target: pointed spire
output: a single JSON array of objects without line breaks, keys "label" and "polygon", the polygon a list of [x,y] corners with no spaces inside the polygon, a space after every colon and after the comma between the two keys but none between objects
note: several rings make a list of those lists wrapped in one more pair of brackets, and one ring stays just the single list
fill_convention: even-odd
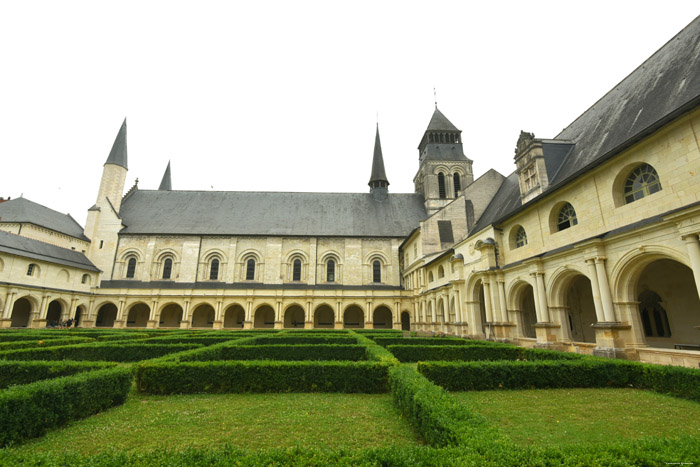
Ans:
[{"label": "pointed spire", "polygon": [[377,126],[375,142],[371,177],[368,184],[372,191],[374,188],[381,187],[386,188],[389,184],[385,171],[378,127],[378,123]]},{"label": "pointed spire", "polygon": [[432,116],[429,124],[426,131],[459,131],[444,115],[437,107],[437,103],[436,103],[434,112]]},{"label": "pointed spire", "polygon": [[172,191],[171,174],[170,161],[169,161],[163,176],[162,180],[158,189],[158,190],[163,191]]},{"label": "pointed spire", "polygon": [[126,118],[125,118],[116,138],[105,164],[112,164],[121,166],[127,169],[127,131]]}]

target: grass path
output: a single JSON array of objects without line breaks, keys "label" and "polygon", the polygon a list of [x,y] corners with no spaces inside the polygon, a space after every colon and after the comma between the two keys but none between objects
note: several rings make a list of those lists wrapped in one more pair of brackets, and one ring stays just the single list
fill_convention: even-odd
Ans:
[{"label": "grass path", "polygon": [[515,442],[521,445],[551,445],[600,444],[620,439],[637,439],[647,436],[672,437],[684,434],[694,435],[700,439],[700,404],[652,392],[633,389],[548,389],[544,390],[523,390],[456,392],[452,393],[457,399],[472,406],[475,410],[485,416]]},{"label": "grass path", "polygon": [[24,444],[15,449],[22,450],[92,454],[113,449],[130,452],[160,448],[180,449],[190,446],[214,446],[225,443],[252,450],[276,447],[310,446],[333,449],[346,448],[352,449],[393,445],[406,446],[420,444],[420,440],[409,425],[402,419],[389,394],[294,394],[244,394],[157,396],[132,394],[124,405],[51,432],[44,437]]}]

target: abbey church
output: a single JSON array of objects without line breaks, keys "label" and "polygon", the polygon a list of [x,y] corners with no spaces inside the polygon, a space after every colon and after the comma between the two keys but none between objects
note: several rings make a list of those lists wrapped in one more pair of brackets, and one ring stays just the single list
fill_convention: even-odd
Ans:
[{"label": "abbey church", "polygon": [[0,327],[42,327],[73,317],[81,327],[236,329],[263,328],[388,328],[448,334],[618,358],[699,367],[700,356],[700,20],[696,19],[557,135],[502,135],[514,141],[514,171],[507,176],[491,170],[475,179],[459,128],[436,107],[419,140],[414,193],[392,193],[384,164],[378,128],[373,153],[367,155],[368,189],[355,193],[312,193],[180,191],[167,166],[158,190],[125,186],[128,165],[126,120],[120,129],[104,164],[99,192],[85,203],[89,213],[84,228],[69,216],[21,197],[0,202]]}]

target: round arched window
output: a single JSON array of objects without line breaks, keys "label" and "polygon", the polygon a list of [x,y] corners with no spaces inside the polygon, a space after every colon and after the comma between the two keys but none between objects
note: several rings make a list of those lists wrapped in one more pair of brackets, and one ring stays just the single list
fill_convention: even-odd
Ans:
[{"label": "round arched window", "polygon": [[645,163],[635,168],[628,176],[625,181],[624,188],[624,199],[627,204],[659,191],[662,189],[658,175],[655,169],[650,165]]},{"label": "round arched window", "polygon": [[525,229],[521,226],[520,226],[517,231],[515,237],[515,244],[516,248],[518,248],[527,245],[528,241],[527,240],[527,235]]},{"label": "round arched window", "polygon": [[573,207],[570,203],[565,203],[560,210],[558,214],[557,221],[557,230],[559,231],[567,229],[572,226],[577,225],[577,220],[576,213]]}]

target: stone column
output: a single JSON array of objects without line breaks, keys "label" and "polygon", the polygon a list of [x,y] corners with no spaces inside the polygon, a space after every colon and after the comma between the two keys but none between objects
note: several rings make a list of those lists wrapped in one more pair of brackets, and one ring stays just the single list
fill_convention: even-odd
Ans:
[{"label": "stone column", "polygon": [[252,300],[248,299],[246,303],[246,307],[244,323],[244,329],[250,329],[253,327],[252,314]]},{"label": "stone column", "polygon": [[401,330],[402,329],[401,320],[401,316],[402,312],[401,307],[401,303],[399,302],[394,302],[394,308],[395,312],[393,314],[393,326],[392,324],[393,329]]},{"label": "stone column", "polygon": [[304,328],[307,329],[313,329],[313,325],[314,325],[313,321],[312,310],[312,301],[308,300],[307,299],[306,306],[305,315],[305,319]]},{"label": "stone column", "polygon": [[600,289],[600,293],[604,316],[606,322],[616,322],[615,314],[612,299],[609,283],[605,266],[605,257],[597,257],[595,260],[595,266]]},{"label": "stone column", "polygon": [[189,309],[190,309],[191,302],[189,299],[184,301],[183,313],[181,322],[180,323],[180,328],[187,329],[190,327],[190,313]]},{"label": "stone column", "polygon": [[700,297],[700,245],[697,234],[693,234],[683,237],[686,244],[688,251],[692,270],[695,281],[697,292]]},{"label": "stone column", "polygon": [[214,322],[213,325],[213,329],[221,329],[223,328],[223,324],[222,307],[223,303],[220,299],[216,301],[215,312]]},{"label": "stone column", "polygon": [[491,305],[491,296],[490,285],[487,281],[482,281],[483,286],[484,290],[484,302],[486,319],[487,323],[493,323],[494,319],[493,313]]},{"label": "stone column", "polygon": [[283,327],[283,321],[281,307],[282,309],[282,302],[279,300],[277,300],[274,312],[274,323],[273,327],[276,329],[282,329]]},{"label": "stone column", "polygon": [[158,309],[159,301],[156,299],[152,300],[149,316],[149,319],[147,323],[147,328],[154,328],[158,327],[159,321],[159,317]]},{"label": "stone column", "polygon": [[497,280],[498,292],[501,309],[501,322],[508,322],[507,307],[505,291],[505,285],[504,280]]},{"label": "stone column", "polygon": [[368,329],[372,329],[373,327],[372,314],[372,302],[367,300],[366,305],[366,309],[365,314],[366,312],[365,321],[365,328]]},{"label": "stone column", "polygon": [[490,297],[492,313],[492,321],[499,323],[503,321],[502,313],[499,301],[499,295],[497,282],[495,277],[491,276],[489,279],[489,283]]},{"label": "stone column", "polygon": [[587,259],[586,261],[588,272],[588,276],[591,283],[592,293],[594,305],[597,321],[599,323],[605,321],[601,299],[600,295],[600,291],[595,263],[595,259]]},{"label": "stone column", "polygon": [[544,280],[544,273],[538,272],[535,277],[536,277],[538,301],[540,305],[542,322],[550,322],[550,319],[546,294]]},{"label": "stone column", "polygon": [[11,325],[11,316],[16,296],[16,290],[9,290],[6,295],[4,304],[4,308],[2,312],[2,320],[0,320],[0,328],[9,328]]},{"label": "stone column", "polygon": [[342,310],[342,302],[338,301],[340,302],[337,302],[336,310],[334,310],[334,328],[337,329],[342,329],[343,327]]}]

